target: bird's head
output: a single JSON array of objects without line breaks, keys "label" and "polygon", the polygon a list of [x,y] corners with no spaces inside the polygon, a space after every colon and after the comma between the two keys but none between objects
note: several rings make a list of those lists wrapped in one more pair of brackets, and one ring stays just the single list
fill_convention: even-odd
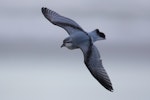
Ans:
[{"label": "bird's head", "polygon": [[67,47],[69,49],[73,48],[72,47],[72,39],[69,37],[63,40],[63,44],[61,45],[61,49],[63,47]]}]

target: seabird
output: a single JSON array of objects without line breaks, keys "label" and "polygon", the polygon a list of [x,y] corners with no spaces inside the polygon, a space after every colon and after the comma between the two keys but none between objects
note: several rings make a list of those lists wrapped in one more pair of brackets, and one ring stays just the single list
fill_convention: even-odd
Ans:
[{"label": "seabird", "polygon": [[68,37],[63,40],[63,45],[62,43],[61,47],[67,47],[69,49],[74,50],[72,49],[76,49],[80,48],[83,53],[84,57],[84,62],[90,72],[97,81],[108,90],[110,91],[114,91],[113,90],[112,84],[109,77],[104,68],[102,64],[102,60],[100,59],[100,55],[98,50],[94,44],[94,42],[100,40],[104,40],[105,38],[105,34],[97,29],[93,30],[95,31],[89,32],[89,33],[83,30],[76,22],[57,13],[43,6],[41,10],[46,19],[48,19],[51,23],[60,27],[67,31],[67,32],[69,35],[69,37]]}]

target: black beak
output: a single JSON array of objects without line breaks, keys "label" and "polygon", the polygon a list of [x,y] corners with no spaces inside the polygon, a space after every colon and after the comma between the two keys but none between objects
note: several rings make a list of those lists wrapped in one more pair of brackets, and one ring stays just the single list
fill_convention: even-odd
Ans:
[{"label": "black beak", "polygon": [[64,43],[61,45],[61,48],[65,46]]}]

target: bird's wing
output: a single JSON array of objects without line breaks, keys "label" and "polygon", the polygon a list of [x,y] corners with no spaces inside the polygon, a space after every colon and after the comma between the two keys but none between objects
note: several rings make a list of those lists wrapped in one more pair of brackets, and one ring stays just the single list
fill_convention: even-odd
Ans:
[{"label": "bird's wing", "polygon": [[80,31],[84,31],[76,22],[68,18],[64,17],[53,11],[43,7],[42,9],[41,9],[43,14],[49,21],[55,25],[59,26],[63,28],[67,31],[69,35],[75,32]]},{"label": "bird's wing", "polygon": [[80,45],[80,49],[81,49],[84,55],[84,60],[85,64],[91,73],[98,81],[99,82],[108,90],[111,91],[113,91],[113,88],[110,80],[109,77],[106,72],[102,64],[102,60],[100,59],[100,55],[97,49],[94,45],[87,42],[85,43],[84,43]]}]

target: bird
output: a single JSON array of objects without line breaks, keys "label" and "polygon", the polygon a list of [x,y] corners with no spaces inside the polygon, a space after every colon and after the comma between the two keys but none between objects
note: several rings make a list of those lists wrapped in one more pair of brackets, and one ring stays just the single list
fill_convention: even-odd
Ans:
[{"label": "bird", "polygon": [[59,14],[54,11],[49,9],[46,7],[42,7],[41,10],[46,19],[50,21],[51,23],[64,29],[69,35],[69,37],[68,37],[63,40],[63,45],[62,43],[61,47],[65,47],[71,50],[77,49],[81,49],[81,50],[83,53],[84,58],[84,62],[87,67],[87,68],[96,80],[106,89],[112,92],[113,92],[113,89],[112,84],[108,75],[102,64],[102,61],[98,50],[94,44],[94,42],[98,41],[99,40],[103,40],[106,38],[104,33],[99,31],[99,29],[95,29],[95,30],[91,32],[87,32],[82,29],[80,25],[79,25],[73,20],[69,18],[63,16]]}]

